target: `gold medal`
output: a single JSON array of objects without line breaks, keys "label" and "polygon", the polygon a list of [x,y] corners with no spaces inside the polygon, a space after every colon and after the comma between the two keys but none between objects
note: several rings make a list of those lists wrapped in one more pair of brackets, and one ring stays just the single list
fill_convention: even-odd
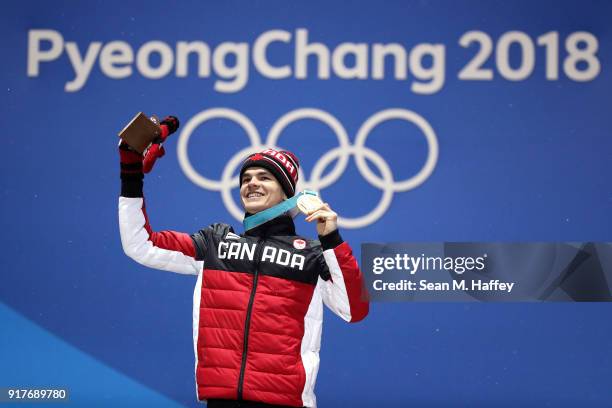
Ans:
[{"label": "gold medal", "polygon": [[323,203],[319,197],[315,195],[309,194],[302,194],[297,201],[297,206],[301,212],[307,215],[311,214],[319,208],[320,208]]}]

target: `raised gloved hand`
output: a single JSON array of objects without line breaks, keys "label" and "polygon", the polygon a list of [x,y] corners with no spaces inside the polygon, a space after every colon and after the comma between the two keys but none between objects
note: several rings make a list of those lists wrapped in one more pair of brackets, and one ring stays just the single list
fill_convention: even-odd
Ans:
[{"label": "raised gloved hand", "polygon": [[157,159],[164,156],[165,152],[162,144],[168,136],[176,131],[179,126],[179,120],[174,116],[168,116],[160,122],[161,134],[150,146],[145,153],[142,169],[144,173],[149,173],[152,169]]},{"label": "raised gloved hand", "polygon": [[152,168],[157,158],[162,157],[165,153],[162,144],[169,135],[177,130],[179,126],[179,122],[177,118],[173,116],[168,116],[160,123],[161,135],[149,147],[145,152],[144,156],[130,147],[125,141],[121,140],[119,144],[120,166],[121,171],[120,176],[122,181],[121,190],[121,196],[126,197],[143,197],[142,193],[144,173],[148,173]]},{"label": "raised gloved hand", "polygon": [[175,132],[179,127],[179,121],[177,117],[173,116],[168,116],[162,120],[160,124],[161,130],[162,128],[162,135],[163,141],[169,135]]},{"label": "raised gloved hand", "polygon": [[161,134],[151,145],[145,152],[144,156],[131,148],[127,143],[122,140],[119,145],[120,160],[121,166],[121,179],[143,179],[143,173],[150,173],[156,160],[164,155],[165,151],[162,144],[170,134],[174,133],[179,128],[179,120],[174,116],[167,116],[160,124]]}]

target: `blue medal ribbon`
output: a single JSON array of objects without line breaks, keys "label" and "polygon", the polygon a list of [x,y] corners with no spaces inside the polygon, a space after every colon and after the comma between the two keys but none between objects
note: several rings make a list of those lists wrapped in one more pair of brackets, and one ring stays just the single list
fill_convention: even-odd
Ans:
[{"label": "blue medal ribbon", "polygon": [[247,231],[267,222],[295,208],[298,200],[303,195],[308,194],[318,196],[316,192],[309,190],[304,190],[293,197],[285,200],[282,202],[274,206],[245,218],[243,221],[244,230]]}]

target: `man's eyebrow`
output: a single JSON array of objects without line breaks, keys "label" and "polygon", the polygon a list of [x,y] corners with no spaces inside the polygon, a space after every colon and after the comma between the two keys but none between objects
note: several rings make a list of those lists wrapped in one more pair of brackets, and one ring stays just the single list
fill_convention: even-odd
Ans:
[{"label": "man's eyebrow", "polygon": [[254,175],[260,176],[263,175],[267,175],[271,176],[271,173],[267,170],[262,169],[255,172],[251,172],[247,171],[243,174],[243,178],[247,177],[251,177]]}]

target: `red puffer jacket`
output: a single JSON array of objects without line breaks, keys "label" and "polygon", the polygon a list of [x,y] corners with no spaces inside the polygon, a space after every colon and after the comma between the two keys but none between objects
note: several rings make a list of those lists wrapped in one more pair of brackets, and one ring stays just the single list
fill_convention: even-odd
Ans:
[{"label": "red puffer jacket", "polygon": [[350,247],[341,238],[337,231],[316,241],[297,236],[292,218],[281,216],[239,236],[227,224],[215,224],[192,235],[171,231],[153,232],[146,216],[143,198],[133,193],[119,198],[119,220],[122,244],[125,252],[136,261],[149,267],[198,276],[194,294],[193,330],[198,400],[225,399],[256,401],[279,405],[316,407],[314,388],[319,365],[319,352],[322,327],[323,303],[346,321],[355,322],[364,318],[369,310],[362,275]]}]

